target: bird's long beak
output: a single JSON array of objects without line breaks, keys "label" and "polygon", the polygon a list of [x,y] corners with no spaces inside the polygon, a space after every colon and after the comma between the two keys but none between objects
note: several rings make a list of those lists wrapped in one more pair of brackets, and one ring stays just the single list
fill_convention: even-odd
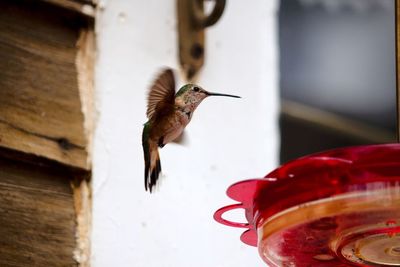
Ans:
[{"label": "bird's long beak", "polygon": [[216,93],[211,92],[207,92],[207,96],[224,96],[228,97],[241,98],[240,96],[226,94]]}]

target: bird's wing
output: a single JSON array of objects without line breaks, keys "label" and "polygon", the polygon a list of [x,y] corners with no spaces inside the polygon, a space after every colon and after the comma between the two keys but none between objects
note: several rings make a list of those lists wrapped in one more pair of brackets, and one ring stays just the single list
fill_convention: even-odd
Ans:
[{"label": "bird's wing", "polygon": [[170,110],[174,107],[175,85],[175,81],[174,76],[172,70],[168,68],[161,72],[151,87],[148,96],[147,116],[151,121],[153,119],[156,113],[164,113]]}]

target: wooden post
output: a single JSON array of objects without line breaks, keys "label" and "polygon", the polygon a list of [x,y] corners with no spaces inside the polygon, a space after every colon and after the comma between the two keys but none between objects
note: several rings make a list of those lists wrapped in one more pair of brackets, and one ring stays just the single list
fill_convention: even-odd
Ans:
[{"label": "wooden post", "polygon": [[94,97],[93,76],[95,45],[94,26],[94,6],[90,0],[43,0],[39,1],[13,0],[0,1],[0,213],[0,266],[73,266],[88,267],[90,263],[91,192],[90,186],[91,170],[91,143],[94,121]]}]

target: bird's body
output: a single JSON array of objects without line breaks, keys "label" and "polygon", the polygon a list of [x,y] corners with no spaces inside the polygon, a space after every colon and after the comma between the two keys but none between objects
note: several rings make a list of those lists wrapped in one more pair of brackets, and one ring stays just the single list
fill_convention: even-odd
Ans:
[{"label": "bird's body", "polygon": [[145,123],[143,131],[142,140],[145,162],[145,189],[151,192],[157,181],[161,170],[161,166],[158,148],[177,139],[181,134],[191,119],[194,111],[204,98],[214,95],[237,97],[237,96],[213,93],[210,93],[198,86],[193,84],[185,84],[175,95],[175,82],[172,70],[168,69],[161,73],[152,86],[149,93],[148,102],[147,115],[149,120]]}]

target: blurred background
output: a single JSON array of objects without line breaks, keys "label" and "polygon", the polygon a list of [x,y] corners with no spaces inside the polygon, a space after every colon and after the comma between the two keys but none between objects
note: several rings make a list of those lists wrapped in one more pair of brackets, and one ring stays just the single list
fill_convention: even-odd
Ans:
[{"label": "blurred background", "polygon": [[337,1],[321,0],[300,0],[288,1],[282,0],[279,6],[279,40],[281,113],[280,118],[280,134],[281,138],[280,157],[281,163],[311,153],[327,149],[344,146],[376,143],[395,142],[396,136],[395,50],[394,0],[341,0]]}]

